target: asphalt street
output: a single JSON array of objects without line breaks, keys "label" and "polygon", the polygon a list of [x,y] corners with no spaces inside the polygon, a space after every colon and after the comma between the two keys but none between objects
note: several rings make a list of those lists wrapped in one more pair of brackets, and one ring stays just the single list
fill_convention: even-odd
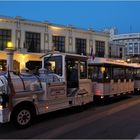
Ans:
[{"label": "asphalt street", "polygon": [[112,100],[104,104],[102,103],[94,103],[86,105],[83,109],[78,107],[55,112],[39,116],[34,124],[30,127],[26,129],[20,130],[15,129],[10,123],[4,124],[0,124],[0,137],[1,139],[10,138],[32,138],[36,139],[40,138],[44,139],[51,138],[59,138],[63,139],[72,138],[88,139],[89,138],[96,139],[100,138],[101,139],[132,139],[139,138],[140,130],[140,96],[131,96],[133,97]]}]

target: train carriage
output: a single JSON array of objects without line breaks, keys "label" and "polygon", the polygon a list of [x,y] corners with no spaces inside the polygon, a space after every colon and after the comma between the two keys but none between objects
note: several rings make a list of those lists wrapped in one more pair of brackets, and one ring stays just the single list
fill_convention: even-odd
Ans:
[{"label": "train carriage", "polygon": [[92,81],[92,90],[96,98],[104,99],[108,97],[112,97],[116,96],[125,95],[132,93],[134,89],[133,70],[134,69],[125,62],[121,60],[117,60],[106,58],[99,58],[97,57],[93,60],[89,60],[88,63],[88,75],[89,77]]}]

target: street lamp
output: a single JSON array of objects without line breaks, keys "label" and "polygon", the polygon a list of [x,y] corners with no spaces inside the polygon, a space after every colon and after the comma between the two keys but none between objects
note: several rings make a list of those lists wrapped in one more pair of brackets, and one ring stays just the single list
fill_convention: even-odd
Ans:
[{"label": "street lamp", "polygon": [[10,40],[8,43],[7,41],[7,46],[5,50],[7,53],[7,67],[9,71],[13,71],[13,57],[15,49],[14,50],[13,44]]}]

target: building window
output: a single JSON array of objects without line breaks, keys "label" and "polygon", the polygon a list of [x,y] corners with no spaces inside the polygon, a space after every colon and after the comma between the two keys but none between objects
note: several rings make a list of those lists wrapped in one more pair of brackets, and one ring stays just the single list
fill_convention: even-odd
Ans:
[{"label": "building window", "polygon": [[96,50],[96,56],[99,57],[104,57],[105,51],[105,42],[103,41],[97,41],[95,42]]},{"label": "building window", "polygon": [[128,53],[128,49],[126,45],[124,48],[124,55],[127,55]]},{"label": "building window", "polygon": [[111,46],[109,46],[109,57],[111,57]]},{"label": "building window", "polygon": [[122,58],[122,53],[120,53],[120,58]]},{"label": "building window", "polygon": [[11,41],[11,30],[4,29],[0,29],[0,50],[4,50],[7,46],[7,42],[10,41]]},{"label": "building window", "polygon": [[40,45],[41,47],[40,39],[41,41],[41,37],[40,33],[26,32],[25,34],[25,38],[26,42],[25,43],[25,47],[26,47],[28,52],[40,52],[40,47],[41,49]]},{"label": "building window", "polygon": [[133,53],[133,44],[131,43],[129,43],[129,54],[132,53]]},{"label": "building window", "polygon": [[138,54],[138,43],[134,43],[134,53],[137,54]]},{"label": "building window", "polygon": [[53,49],[57,51],[64,52],[65,52],[65,37],[63,36],[52,36],[53,47],[55,47]]},{"label": "building window", "polygon": [[140,53],[140,43],[138,43],[139,49],[139,55]]},{"label": "building window", "polygon": [[75,41],[76,45],[75,43],[76,49],[76,53],[82,55],[80,54],[85,55],[86,55],[86,39],[84,39],[76,38],[76,43]]},{"label": "building window", "polygon": [[122,48],[119,49],[120,52],[118,53],[120,53],[119,56],[121,59],[122,57]]}]

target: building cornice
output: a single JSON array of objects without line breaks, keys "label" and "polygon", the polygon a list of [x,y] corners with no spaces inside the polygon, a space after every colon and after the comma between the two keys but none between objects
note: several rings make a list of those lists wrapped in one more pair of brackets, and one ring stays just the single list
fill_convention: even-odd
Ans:
[{"label": "building cornice", "polygon": [[94,31],[96,30],[90,29],[78,28],[71,25],[62,25],[53,23],[46,21],[43,22],[39,21],[32,20],[23,18],[19,16],[14,17],[6,16],[0,16],[0,22],[6,23],[4,22],[13,23],[17,23],[21,25],[23,24],[24,25],[28,25],[42,27],[54,27],[61,28],[63,30],[69,30],[73,32],[87,33],[91,35],[97,35],[102,36],[109,37],[109,34],[104,32]]},{"label": "building cornice", "polygon": [[113,36],[113,40],[127,39],[131,39],[140,38],[140,33],[128,33],[126,34],[121,34],[115,35]]}]

